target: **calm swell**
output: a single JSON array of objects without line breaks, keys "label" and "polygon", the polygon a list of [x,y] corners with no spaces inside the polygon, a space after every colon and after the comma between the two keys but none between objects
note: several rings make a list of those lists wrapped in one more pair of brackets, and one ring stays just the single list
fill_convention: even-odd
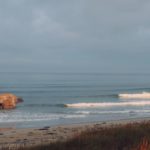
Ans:
[{"label": "calm swell", "polygon": [[12,73],[6,73],[2,72],[4,73],[0,73],[0,93],[10,92],[16,94],[24,99],[24,103],[18,105],[16,109],[7,111],[0,111],[0,125],[2,126],[7,124],[8,126],[13,124],[18,127],[35,127],[40,126],[61,124],[76,123],[94,121],[99,121],[112,120],[134,118],[142,117],[146,117],[150,116],[150,81],[149,74],[122,74],[80,73]]}]

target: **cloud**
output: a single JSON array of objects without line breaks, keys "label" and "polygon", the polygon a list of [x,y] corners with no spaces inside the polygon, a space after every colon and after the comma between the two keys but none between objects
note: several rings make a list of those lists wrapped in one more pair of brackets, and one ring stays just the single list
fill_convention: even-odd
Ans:
[{"label": "cloud", "polygon": [[100,71],[105,72],[114,71],[118,72],[123,71],[132,71],[143,70],[147,71],[149,67],[147,63],[149,60],[146,56],[150,54],[149,50],[150,48],[149,40],[150,36],[150,22],[149,18],[150,8],[150,3],[148,0],[144,1],[138,0],[113,0],[115,1],[107,0],[88,0],[72,1],[66,0],[62,1],[34,0],[30,1],[26,0],[6,0],[4,1],[0,0],[0,67],[7,66],[8,70],[13,68],[16,70],[23,70],[21,66],[26,66],[27,70],[32,70],[33,67],[40,66],[46,70],[52,70],[81,71],[85,68],[85,71]]}]

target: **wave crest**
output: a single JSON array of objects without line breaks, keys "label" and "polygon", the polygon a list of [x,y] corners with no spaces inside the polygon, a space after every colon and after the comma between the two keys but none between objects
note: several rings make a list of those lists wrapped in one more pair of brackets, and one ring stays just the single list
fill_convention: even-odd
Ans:
[{"label": "wave crest", "polygon": [[80,103],[68,104],[64,105],[67,107],[78,108],[82,108],[97,107],[108,107],[123,106],[141,106],[150,105],[150,101],[134,101],[132,102],[122,102],[114,103],[110,102],[104,103],[106,102],[102,103]]},{"label": "wave crest", "polygon": [[119,94],[119,98],[132,99],[150,99],[150,93],[146,92],[144,92],[140,93],[128,94]]}]

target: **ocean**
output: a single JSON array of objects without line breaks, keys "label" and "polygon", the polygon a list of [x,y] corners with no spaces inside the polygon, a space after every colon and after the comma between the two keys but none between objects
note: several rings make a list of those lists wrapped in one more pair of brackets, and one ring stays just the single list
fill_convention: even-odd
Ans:
[{"label": "ocean", "polygon": [[23,128],[38,127],[60,125],[64,124],[81,123],[90,122],[105,121],[125,119],[146,117],[150,117],[150,74],[146,74],[134,73],[127,74],[119,73],[121,74],[113,73],[54,73],[26,72],[22,73],[18,72],[0,72],[0,93],[12,93],[23,98],[24,102],[17,105],[16,109],[8,110],[0,110],[0,127],[14,127]]}]

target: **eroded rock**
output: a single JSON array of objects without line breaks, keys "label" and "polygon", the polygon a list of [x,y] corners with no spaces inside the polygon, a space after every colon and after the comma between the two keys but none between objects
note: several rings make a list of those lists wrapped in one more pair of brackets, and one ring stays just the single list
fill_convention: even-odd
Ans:
[{"label": "eroded rock", "polygon": [[14,95],[15,94],[7,93],[3,93],[5,94],[0,94],[0,108],[3,109],[11,109],[15,108],[17,103],[23,102],[23,99]]}]

